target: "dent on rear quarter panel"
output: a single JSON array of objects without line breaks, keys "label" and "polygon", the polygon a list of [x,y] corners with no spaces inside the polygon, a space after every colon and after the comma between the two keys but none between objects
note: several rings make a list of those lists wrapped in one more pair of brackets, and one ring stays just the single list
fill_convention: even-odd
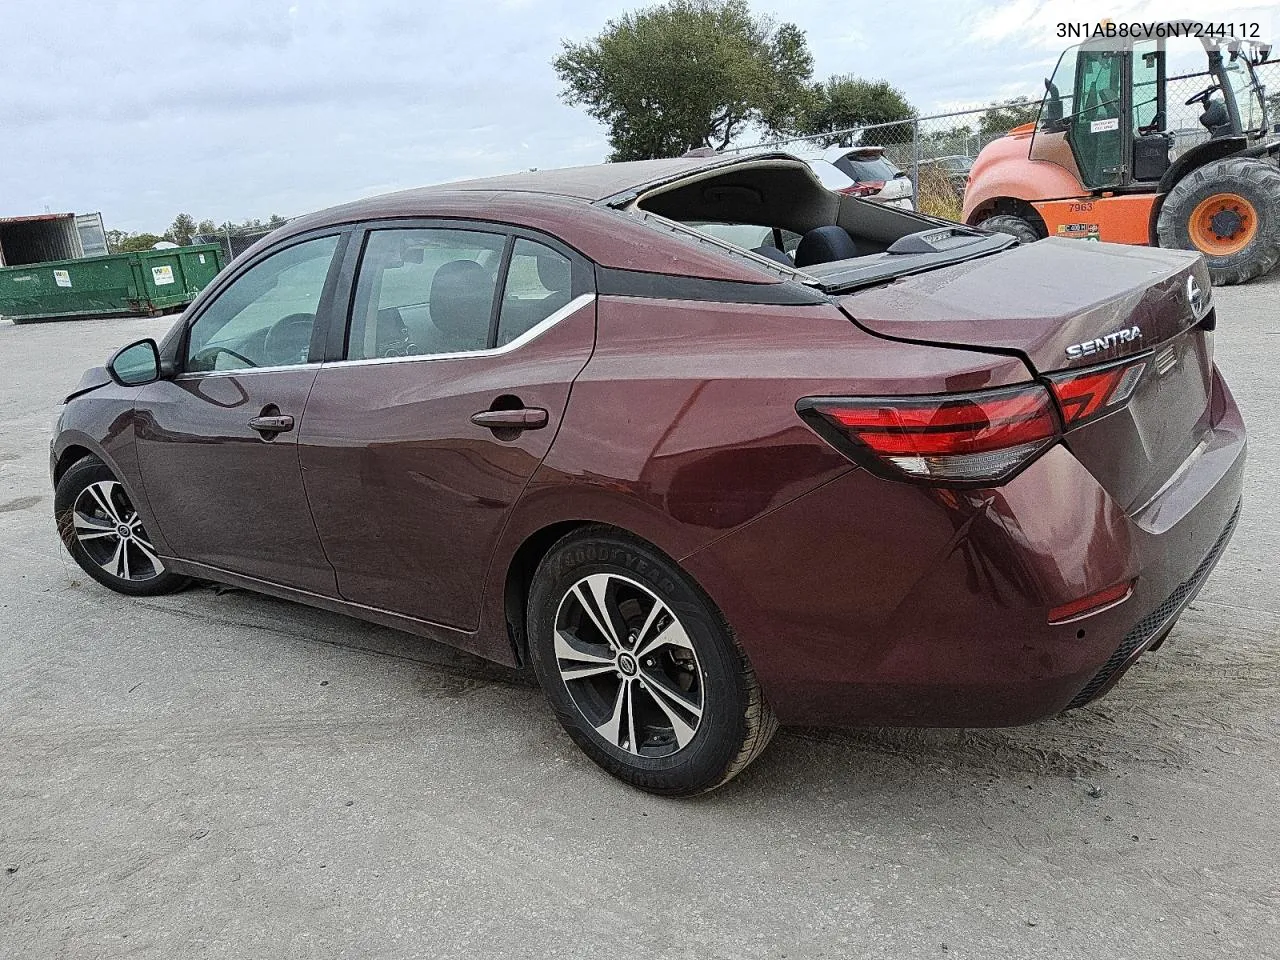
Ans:
[{"label": "dent on rear quarter panel", "polygon": [[501,570],[522,541],[537,529],[568,518],[604,522],[629,530],[679,559],[854,468],[851,462],[811,431],[795,412],[796,401],[811,395],[956,391],[1003,385],[1028,379],[1026,367],[1012,358],[886,342],[861,331],[832,305],[785,307],[602,296],[598,304],[596,351],[573,387],[571,400],[555,443],[514,511],[499,556]]}]

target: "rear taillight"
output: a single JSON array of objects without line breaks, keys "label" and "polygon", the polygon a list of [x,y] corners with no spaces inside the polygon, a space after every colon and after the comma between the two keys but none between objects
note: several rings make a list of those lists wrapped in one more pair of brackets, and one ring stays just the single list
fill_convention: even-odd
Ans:
[{"label": "rear taillight", "polygon": [[1110,412],[1128,400],[1137,386],[1146,368],[1146,355],[1087,369],[1054,374],[1048,377],[1061,411],[1065,427],[1072,428]]},{"label": "rear taillight", "polygon": [[916,397],[848,398],[808,398],[797,404],[797,410],[820,435],[874,473],[896,479],[911,478],[944,485],[993,484],[1008,479],[1058,438],[1058,423],[1050,393],[1038,383],[1014,387],[968,393]]},{"label": "rear taillight", "polygon": [[880,192],[885,187],[885,181],[865,181],[863,182],[855,183],[851,186],[840,189],[836,192],[857,197],[863,197],[872,196]]},{"label": "rear taillight", "polygon": [[797,404],[798,413],[823,437],[860,464],[879,475],[896,479],[913,478],[940,485],[993,485],[1009,479],[1067,431],[1117,410],[1132,396],[1147,367],[1148,354],[1094,367],[1049,375],[1046,379],[1053,394],[1039,383],[967,393],[901,397],[808,397]]}]

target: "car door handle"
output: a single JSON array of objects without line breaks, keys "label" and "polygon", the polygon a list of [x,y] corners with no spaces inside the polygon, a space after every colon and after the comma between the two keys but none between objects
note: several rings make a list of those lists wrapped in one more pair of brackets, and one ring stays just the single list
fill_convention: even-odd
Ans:
[{"label": "car door handle", "polygon": [[250,428],[263,434],[275,434],[292,430],[294,425],[294,417],[287,415],[263,415],[252,418],[248,423]]},{"label": "car door handle", "polygon": [[476,413],[470,418],[473,423],[492,430],[519,430],[540,429],[548,424],[548,411],[541,408],[520,408],[511,410],[488,410]]}]

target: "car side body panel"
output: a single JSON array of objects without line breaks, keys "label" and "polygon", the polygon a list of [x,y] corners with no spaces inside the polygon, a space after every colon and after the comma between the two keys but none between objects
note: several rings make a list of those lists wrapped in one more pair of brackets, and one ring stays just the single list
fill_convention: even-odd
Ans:
[{"label": "car side body panel", "polygon": [[[716,600],[737,631],[782,722],[822,725],[873,723],[944,726],[1000,726],[1030,722],[1062,711],[1141,622],[1164,608],[1166,621],[1152,625],[1119,672],[1161,634],[1200,587],[1213,562],[1188,586],[1199,565],[1229,533],[1240,500],[1245,460],[1244,425],[1220,377],[1216,378],[1213,441],[1154,502],[1135,515],[1128,514],[1066,448],[1058,444],[1003,487],[974,491],[938,490],[878,479],[861,470],[851,473],[684,559],[684,564]],[[1050,608],[1132,579],[1132,593],[1123,602],[1085,618],[1055,625],[1047,622]]]},{"label": "car side body panel", "polygon": [[[590,357],[595,337],[595,303],[584,296],[582,304],[540,336],[511,352],[324,364],[311,393],[301,431],[301,458],[308,500],[327,556],[336,569],[340,595],[348,600],[471,631],[478,627],[481,588],[494,547],[508,514],[555,439],[574,379]],[[472,415],[503,406],[515,405],[547,411],[546,426],[508,435],[471,422]],[[500,637],[491,655],[505,656],[506,639]]]},{"label": "car side body panel", "polygon": [[1030,374],[1017,358],[905,344],[886,353],[881,340],[860,330],[832,304],[804,308],[602,296],[598,303],[596,351],[577,380],[559,435],[513,512],[499,544],[486,584],[483,629],[496,636],[504,619],[504,588],[511,561],[521,545],[538,531],[566,521],[607,523],[632,532],[678,561],[847,473],[861,472],[802,422],[794,406],[801,396],[979,389],[1025,381]]}]

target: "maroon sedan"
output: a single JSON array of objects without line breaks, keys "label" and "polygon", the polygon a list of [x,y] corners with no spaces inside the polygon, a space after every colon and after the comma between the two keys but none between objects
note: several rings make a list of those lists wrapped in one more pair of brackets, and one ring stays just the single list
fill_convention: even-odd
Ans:
[{"label": "maroon sedan", "polygon": [[826,191],[799,159],[771,155],[622,163],[453,184],[362,201],[293,221],[241,257],[196,300],[161,343],[140,340],[85,376],[64,410],[51,448],[58,528],[74,559],[101,584],[134,596],[176,590],[193,578],[229,583],[407,630],[510,665],[530,664],[569,735],[604,769],[650,792],[685,795],[722,785],[762,751],[778,724],[1008,725],[1039,719],[1099,698],[1144,651],[1162,642],[1221,554],[1238,516],[1245,457],[1244,424],[1211,355],[1215,315],[1205,265],[1194,253],[1050,240],[1033,245]]}]

